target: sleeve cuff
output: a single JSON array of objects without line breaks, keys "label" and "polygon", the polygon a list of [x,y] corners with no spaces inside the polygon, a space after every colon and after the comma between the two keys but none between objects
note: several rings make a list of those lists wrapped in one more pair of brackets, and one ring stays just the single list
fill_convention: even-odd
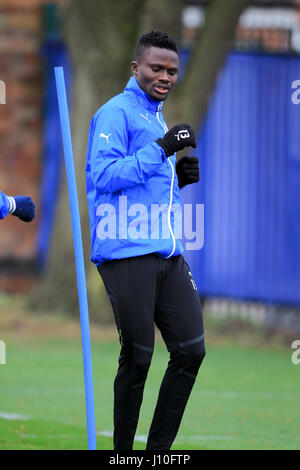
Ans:
[{"label": "sleeve cuff", "polygon": [[167,157],[163,148],[155,141],[154,144],[159,151],[162,159],[162,162],[166,161]]},{"label": "sleeve cuff", "polygon": [[14,198],[9,196],[7,196],[9,204],[8,211],[9,214],[13,214],[16,209],[16,203]]}]

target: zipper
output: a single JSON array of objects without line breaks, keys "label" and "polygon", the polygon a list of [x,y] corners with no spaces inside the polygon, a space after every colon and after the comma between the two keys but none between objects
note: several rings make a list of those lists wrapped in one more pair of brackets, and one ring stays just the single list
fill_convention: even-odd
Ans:
[{"label": "zipper", "polygon": [[[174,168],[172,163],[170,159],[169,158],[167,159],[171,167],[172,173],[171,185],[170,192],[170,201],[168,211],[168,223],[173,243],[173,248],[171,252],[166,258],[166,259],[172,256],[175,250],[176,246],[175,236],[174,235],[171,224],[171,210],[173,198],[173,194],[174,176]],[[162,103],[160,103],[157,108],[157,112],[156,113],[157,119],[162,126],[166,134],[167,131],[168,133],[168,129],[167,125],[162,122],[159,117],[159,112],[161,111],[162,107]]]}]

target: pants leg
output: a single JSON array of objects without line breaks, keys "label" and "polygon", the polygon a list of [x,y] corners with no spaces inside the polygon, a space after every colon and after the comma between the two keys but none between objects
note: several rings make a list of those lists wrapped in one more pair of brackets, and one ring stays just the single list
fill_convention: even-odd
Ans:
[{"label": "pants leg", "polygon": [[165,276],[161,281],[158,299],[155,314],[155,320],[170,353],[170,360],[160,388],[158,399],[148,438],[147,449],[152,450],[169,450],[178,431],[186,405],[192,389],[200,366],[205,355],[203,320],[199,296],[187,264],[182,256],[171,258],[169,268]]},{"label": "pants leg", "polygon": [[116,323],[119,333],[121,348],[118,371],[114,383],[114,449],[119,450],[131,450],[138,421],[140,407],[142,402],[144,386],[151,360],[154,346],[154,317],[157,280],[156,276],[157,257],[151,255],[143,256],[111,261],[103,264],[98,269],[110,298],[114,313]]}]

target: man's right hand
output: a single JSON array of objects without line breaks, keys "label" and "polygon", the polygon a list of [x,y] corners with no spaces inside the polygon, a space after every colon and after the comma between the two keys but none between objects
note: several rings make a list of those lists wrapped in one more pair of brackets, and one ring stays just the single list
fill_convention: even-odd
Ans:
[{"label": "man's right hand", "polygon": [[176,152],[190,146],[196,149],[196,140],[194,132],[188,124],[177,124],[167,132],[164,137],[156,140],[156,141],[163,149],[167,157],[171,156]]}]

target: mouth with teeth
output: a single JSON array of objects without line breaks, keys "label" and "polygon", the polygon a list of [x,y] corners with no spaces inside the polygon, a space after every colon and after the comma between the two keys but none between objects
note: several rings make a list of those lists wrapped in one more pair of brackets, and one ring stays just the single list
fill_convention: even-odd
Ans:
[{"label": "mouth with teeth", "polygon": [[167,95],[170,89],[169,87],[161,85],[154,85],[153,87],[156,92],[162,95]]}]

